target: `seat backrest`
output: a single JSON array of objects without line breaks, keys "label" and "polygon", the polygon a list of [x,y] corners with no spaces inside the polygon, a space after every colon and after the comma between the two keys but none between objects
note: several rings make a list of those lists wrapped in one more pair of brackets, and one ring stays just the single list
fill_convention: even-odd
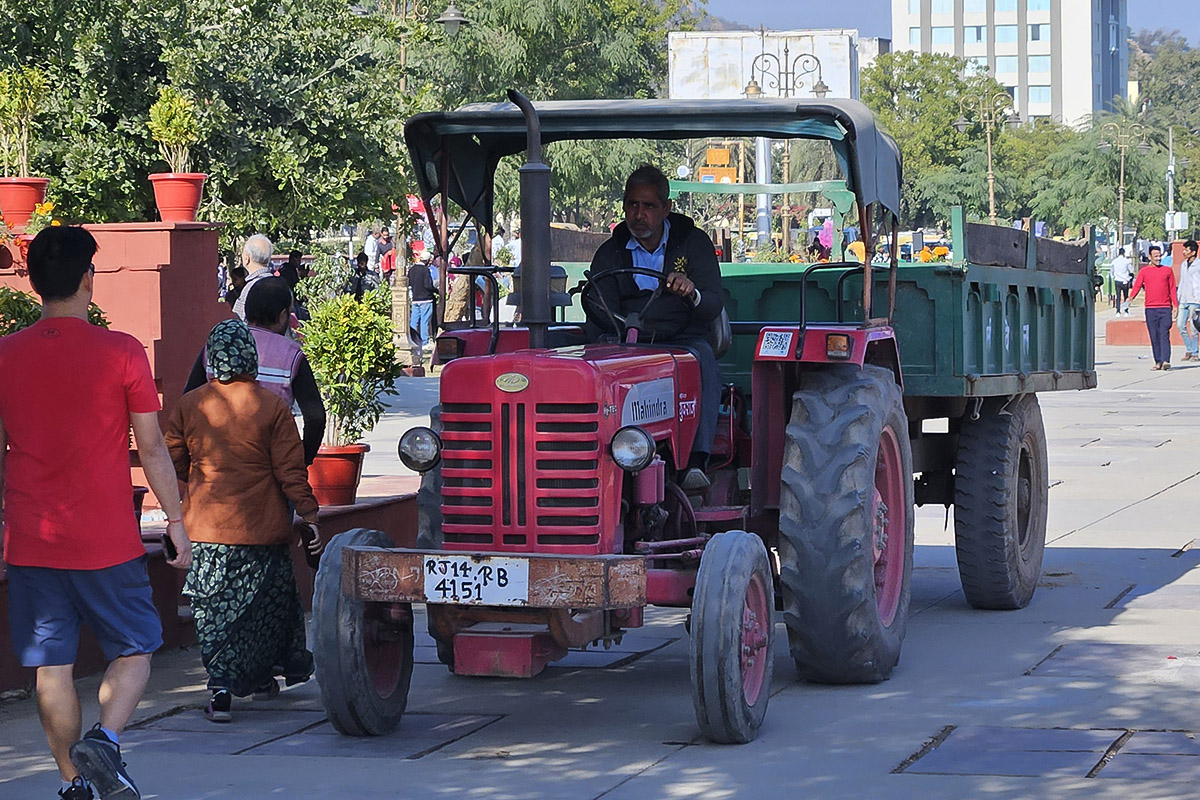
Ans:
[{"label": "seat backrest", "polygon": [[720,315],[711,322],[708,333],[708,341],[717,359],[721,358],[728,350],[731,344],[732,336],[730,321],[726,310],[722,308]]}]

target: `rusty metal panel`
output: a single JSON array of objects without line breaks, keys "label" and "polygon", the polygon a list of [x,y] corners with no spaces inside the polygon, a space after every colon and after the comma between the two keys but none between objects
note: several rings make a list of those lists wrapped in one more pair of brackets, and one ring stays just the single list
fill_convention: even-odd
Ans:
[{"label": "rusty metal panel", "polygon": [[[528,608],[624,608],[639,607],[645,604],[646,566],[642,556],[529,556]],[[356,599],[369,602],[426,602],[424,591],[424,561],[427,556],[463,555],[432,551],[362,548],[346,548],[343,569],[343,592]]]}]

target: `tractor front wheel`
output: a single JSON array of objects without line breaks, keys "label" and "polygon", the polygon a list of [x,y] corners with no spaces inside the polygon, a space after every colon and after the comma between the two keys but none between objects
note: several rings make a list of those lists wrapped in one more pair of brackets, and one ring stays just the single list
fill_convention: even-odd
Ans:
[{"label": "tractor front wheel", "polygon": [[804,373],[793,399],[793,413],[786,430],[780,513],[781,591],[791,651],[801,678],[824,683],[875,683],[888,678],[899,659],[909,608],[914,542],[912,454],[901,392],[889,370],[871,366],[838,365]]},{"label": "tractor front wheel", "polygon": [[314,658],[322,702],[331,723],[341,733],[354,736],[384,735],[392,731],[400,721],[406,707],[414,660],[413,622],[411,604],[366,603],[346,597],[342,592],[342,550],[348,546],[389,548],[395,546],[387,535],[377,530],[355,529],[333,537],[324,551],[316,577],[313,604]]},{"label": "tractor front wheel", "polygon": [[716,743],[745,743],[755,739],[766,713],[773,671],[774,597],[772,575],[766,550],[760,537],[743,531],[729,531],[715,535],[705,546],[696,581],[692,602],[690,667],[695,712],[702,733]]}]

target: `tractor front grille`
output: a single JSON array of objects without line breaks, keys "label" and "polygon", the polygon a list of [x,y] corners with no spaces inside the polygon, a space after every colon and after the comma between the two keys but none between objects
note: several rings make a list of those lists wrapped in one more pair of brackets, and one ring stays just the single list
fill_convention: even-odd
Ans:
[{"label": "tractor front grille", "polygon": [[466,545],[496,550],[538,550],[546,547],[595,546],[600,541],[601,519],[599,473],[601,454],[597,403],[541,403],[505,402],[496,404],[474,403],[445,403],[442,408],[443,436],[443,531],[447,545]]}]

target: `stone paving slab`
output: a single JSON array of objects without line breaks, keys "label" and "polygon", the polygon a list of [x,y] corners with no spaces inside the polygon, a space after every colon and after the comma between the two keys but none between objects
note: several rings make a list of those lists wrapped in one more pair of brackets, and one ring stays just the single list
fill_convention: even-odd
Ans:
[{"label": "stone paving slab", "polygon": [[374,737],[350,737],[340,734],[329,723],[323,723],[291,736],[263,743],[243,753],[255,756],[300,756],[304,757],[410,759],[421,757],[472,734],[502,718],[498,716],[407,713],[394,732],[386,736]]},{"label": "stone paving slab", "polygon": [[1091,642],[1070,642],[1051,654],[1030,671],[1034,677],[1115,677],[1133,674],[1177,670],[1182,667],[1200,665],[1199,648],[1194,645],[1150,645]]},{"label": "stone paving slab", "polygon": [[[1097,774],[1096,778],[1107,779],[1159,780],[1165,779],[1185,781],[1194,785],[1200,784],[1200,755],[1147,754],[1127,753],[1121,752]],[[1194,797],[1195,793],[1180,793],[1178,797]]]},{"label": "stone paving slab", "polygon": [[1120,750],[1118,757],[1130,754],[1156,754],[1200,756],[1200,734],[1192,732],[1172,731],[1136,731]]},{"label": "stone paving slab", "polygon": [[1070,776],[1085,777],[1124,730],[1020,728],[993,726],[972,726],[955,729],[943,742],[903,771],[926,774],[990,775],[1038,777]]},{"label": "stone paving slab", "polygon": [[1145,586],[1137,586],[1117,602],[1114,607],[1123,608],[1170,609],[1194,609],[1200,607],[1200,585],[1175,584],[1161,587]]}]

